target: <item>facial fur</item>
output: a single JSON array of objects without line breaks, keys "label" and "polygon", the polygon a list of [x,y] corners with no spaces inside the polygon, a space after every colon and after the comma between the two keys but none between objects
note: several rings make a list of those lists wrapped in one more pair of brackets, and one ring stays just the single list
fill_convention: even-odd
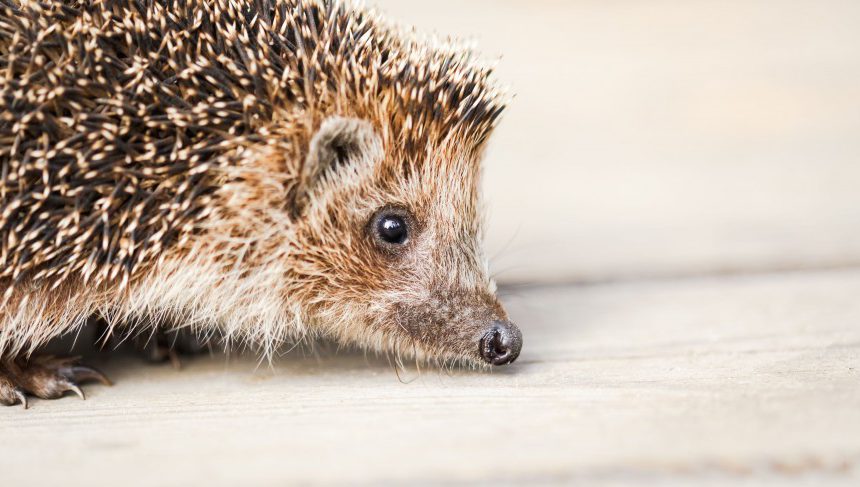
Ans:
[{"label": "facial fur", "polygon": [[[480,245],[479,172],[475,154],[464,152],[456,140],[442,140],[418,156],[406,153],[392,142],[379,140],[370,150],[350,162],[343,174],[333,174],[322,186],[303,216],[304,220],[296,237],[292,279],[303,284],[295,291],[309,293],[307,300],[314,320],[329,334],[341,340],[364,345],[380,350],[391,350],[439,359],[479,360],[477,343],[490,322],[507,318],[493,295]],[[410,233],[405,243],[395,248],[382,248],[374,241],[372,223],[375,214],[387,211],[402,215]]]},{"label": "facial fur", "polygon": [[[112,331],[169,324],[274,350],[281,343],[320,335],[386,353],[480,366],[487,328],[508,319],[495,297],[481,250],[480,159],[487,141],[507,98],[469,48],[457,43],[406,32],[353,4],[318,0],[293,0],[189,2],[180,8],[160,1],[146,7],[120,0],[80,5],[57,1],[47,7],[24,1],[4,6],[0,28],[21,34],[1,38],[0,137],[7,149],[0,153],[4,176],[0,183],[0,290],[6,303],[0,316],[0,355],[30,352],[51,337],[74,331],[92,315],[107,320]],[[373,224],[381,212],[394,214],[406,227],[407,237],[395,245],[381,244]],[[26,44],[36,35],[46,42]]]}]

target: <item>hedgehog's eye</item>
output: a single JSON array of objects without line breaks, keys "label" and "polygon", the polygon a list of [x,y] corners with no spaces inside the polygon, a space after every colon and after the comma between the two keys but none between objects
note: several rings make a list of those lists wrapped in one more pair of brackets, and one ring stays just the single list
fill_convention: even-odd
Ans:
[{"label": "hedgehog's eye", "polygon": [[370,223],[369,229],[376,244],[382,248],[389,249],[406,244],[410,237],[410,230],[409,225],[410,219],[408,213],[399,209],[387,208],[377,212],[372,219]]},{"label": "hedgehog's eye", "polygon": [[386,242],[392,244],[400,244],[404,243],[407,237],[407,229],[406,222],[398,216],[387,215],[381,218],[377,224],[377,232],[380,238]]}]

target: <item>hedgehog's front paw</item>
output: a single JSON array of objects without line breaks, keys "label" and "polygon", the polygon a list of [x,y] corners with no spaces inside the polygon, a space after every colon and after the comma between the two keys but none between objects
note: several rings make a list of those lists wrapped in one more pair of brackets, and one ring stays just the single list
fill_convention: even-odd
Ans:
[{"label": "hedgehog's front paw", "polygon": [[0,362],[0,404],[9,405],[22,404],[26,410],[28,406],[27,396],[31,395],[44,399],[58,399],[68,392],[73,392],[83,399],[86,397],[78,385],[85,382],[96,381],[106,385],[112,384],[100,371],[78,364],[78,358],[47,356],[40,356],[29,360],[11,360]]},{"label": "hedgehog's front paw", "polygon": [[201,339],[196,335],[187,330],[175,330],[171,331],[159,330],[152,336],[137,340],[138,347],[149,362],[156,363],[170,362],[173,367],[177,370],[181,368],[181,357],[188,357],[201,354],[209,350],[209,344]]}]

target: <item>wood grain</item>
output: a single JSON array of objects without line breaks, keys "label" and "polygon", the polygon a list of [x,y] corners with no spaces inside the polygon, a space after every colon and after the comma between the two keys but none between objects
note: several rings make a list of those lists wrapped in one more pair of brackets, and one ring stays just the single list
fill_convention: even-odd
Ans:
[{"label": "wood grain", "polygon": [[185,370],[146,365],[127,356],[101,363],[116,382],[114,387],[89,386],[89,400],[34,401],[31,409],[0,408],[2,485],[284,485],[298,483],[348,483],[352,484],[473,482],[683,485],[690,483],[772,485],[801,482],[847,486],[860,480],[860,270],[518,290],[507,301],[526,334],[524,353],[514,366],[488,374],[409,369],[397,375],[385,360],[350,354],[289,355],[259,368],[253,355],[187,360]]},{"label": "wood grain", "polygon": [[[291,353],[269,366],[250,354],[187,360],[183,370],[147,365],[126,354],[94,359],[116,382],[115,387],[87,386],[88,400],[33,401],[32,409],[0,408],[0,485],[130,486],[472,483],[619,485],[860,485],[860,270],[846,267],[860,262],[860,61],[859,3],[851,0],[730,2],[442,0],[377,0],[393,17],[441,32],[478,37],[484,53],[503,56],[498,71],[518,95],[488,152],[486,178],[490,213],[489,252],[501,282],[609,282],[603,285],[507,287],[505,301],[526,336],[523,354],[514,366],[488,374],[408,369],[397,374],[389,361],[356,353]],[[693,278],[678,276],[822,268],[835,270]],[[672,278],[618,282],[622,278]]]}]

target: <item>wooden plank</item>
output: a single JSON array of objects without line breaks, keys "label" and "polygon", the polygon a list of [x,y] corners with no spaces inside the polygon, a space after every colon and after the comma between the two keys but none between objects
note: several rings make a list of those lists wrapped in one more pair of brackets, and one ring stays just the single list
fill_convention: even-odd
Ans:
[{"label": "wooden plank", "polygon": [[213,357],[187,361],[184,370],[145,365],[129,356],[99,361],[116,382],[114,387],[89,386],[89,400],[34,401],[31,409],[0,408],[0,468],[3,485],[275,485],[340,482],[363,484],[422,482],[582,483],[587,485],[788,484],[858,485],[860,474],[860,271],[826,272],[527,289],[507,293],[506,300],[525,333],[525,350],[517,364],[490,374],[407,370],[398,378],[386,361],[355,354],[287,355],[270,368],[251,357]]}]

